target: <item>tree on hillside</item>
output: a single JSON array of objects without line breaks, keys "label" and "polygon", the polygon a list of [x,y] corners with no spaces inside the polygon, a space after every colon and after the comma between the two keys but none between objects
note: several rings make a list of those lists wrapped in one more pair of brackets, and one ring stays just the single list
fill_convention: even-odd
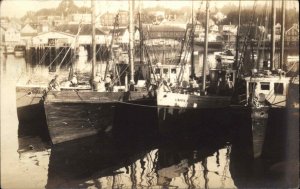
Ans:
[{"label": "tree on hillside", "polygon": [[76,13],[78,9],[78,7],[74,4],[73,0],[62,0],[58,7],[56,8],[56,12],[58,12],[64,15],[65,16],[71,13]]}]

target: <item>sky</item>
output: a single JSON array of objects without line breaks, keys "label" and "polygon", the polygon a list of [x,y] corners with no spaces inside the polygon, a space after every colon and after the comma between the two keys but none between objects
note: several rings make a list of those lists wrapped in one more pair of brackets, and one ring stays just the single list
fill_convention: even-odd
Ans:
[{"label": "sky", "polygon": [[[1,9],[0,16],[16,17],[19,18],[25,15],[27,11],[36,11],[43,8],[54,8],[58,6],[61,0],[1,0]],[[166,1],[158,0],[135,0],[137,3],[142,2],[142,7],[149,7],[162,6],[164,7],[178,9],[184,6],[191,6],[191,1],[183,0],[179,1],[173,0]],[[104,0],[97,0],[96,2],[97,8],[97,12],[115,12],[120,9],[127,10],[128,8],[128,0],[116,0],[112,1]],[[229,1],[225,0],[215,0],[210,2],[210,6],[222,7],[223,6],[230,3],[234,4],[238,6],[239,0],[233,0]],[[73,0],[77,6],[85,6],[90,7],[90,0]],[[299,4],[297,0],[293,0],[286,5],[295,8],[299,11]],[[242,0],[242,6],[253,6],[254,1],[248,1]],[[194,7],[201,4],[202,1],[196,0],[194,3]],[[265,2],[265,0],[257,0],[257,2],[263,5]],[[282,1],[276,0],[276,4],[280,5]]]}]

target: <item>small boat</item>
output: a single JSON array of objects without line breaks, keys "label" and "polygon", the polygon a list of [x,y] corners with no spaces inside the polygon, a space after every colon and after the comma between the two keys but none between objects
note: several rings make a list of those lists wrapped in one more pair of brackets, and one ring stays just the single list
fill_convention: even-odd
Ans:
[{"label": "small boat", "polygon": [[25,53],[26,47],[23,45],[16,45],[14,49],[14,55],[17,57],[23,57]]},{"label": "small boat", "polygon": [[14,47],[9,45],[7,46],[5,46],[5,54],[14,54]]},{"label": "small boat", "polygon": [[216,60],[220,59],[223,65],[224,64],[233,64],[235,60],[235,52],[232,50],[228,49],[220,52],[214,52],[214,55]]}]

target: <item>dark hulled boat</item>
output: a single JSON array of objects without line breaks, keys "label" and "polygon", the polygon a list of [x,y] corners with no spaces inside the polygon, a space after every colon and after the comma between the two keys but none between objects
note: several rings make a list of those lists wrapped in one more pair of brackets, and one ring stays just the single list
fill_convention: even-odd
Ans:
[{"label": "dark hulled boat", "polygon": [[[133,57],[133,27],[130,27],[130,62],[126,67],[130,66],[131,75],[129,89],[128,91],[127,75],[124,77],[124,83],[121,83],[121,77],[123,77],[122,73],[126,71],[122,70],[115,74],[115,80],[120,79],[119,85],[109,86],[110,89],[102,90],[101,85],[104,81],[94,83],[95,75],[96,50],[95,45],[95,32],[93,31],[93,50],[92,73],[92,77],[93,85],[81,88],[77,87],[69,87],[63,88],[59,91],[49,91],[45,97],[44,103],[49,133],[53,143],[55,144],[63,142],[77,139],[97,134],[103,132],[111,132],[115,121],[116,117],[121,115],[116,114],[115,110],[117,105],[124,101],[126,105],[135,105],[143,104],[154,99],[150,97],[147,90],[141,91],[131,89],[134,88],[134,82],[133,78],[134,74]],[[93,11],[95,7],[92,0],[92,5]],[[105,72],[104,77],[105,78],[109,75]],[[129,108],[128,108],[123,111],[129,111]],[[115,84],[113,80],[110,84]],[[133,112],[139,110],[135,108]],[[94,24],[92,29],[95,30]]]}]

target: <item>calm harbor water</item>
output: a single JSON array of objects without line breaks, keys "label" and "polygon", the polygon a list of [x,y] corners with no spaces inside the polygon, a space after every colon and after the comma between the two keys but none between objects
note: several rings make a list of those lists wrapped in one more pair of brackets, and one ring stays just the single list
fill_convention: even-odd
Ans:
[{"label": "calm harbor water", "polygon": [[[235,126],[226,131],[221,129],[212,136],[197,130],[198,137],[167,139],[154,135],[146,135],[142,132],[131,133],[131,131],[123,132],[121,137],[99,135],[52,146],[47,135],[47,129],[38,124],[24,125],[19,125],[16,113],[15,85],[17,81],[28,69],[23,58],[17,58],[12,55],[5,57],[1,54],[1,188],[272,188],[276,187],[289,188],[298,186],[299,172],[299,123],[295,125],[293,121],[286,123],[285,128],[274,128],[266,134],[268,140],[264,148],[264,154],[263,158],[253,159],[249,152],[249,138],[251,138],[251,128],[241,128],[237,131]],[[45,75],[46,70],[40,70],[41,75]]]}]

